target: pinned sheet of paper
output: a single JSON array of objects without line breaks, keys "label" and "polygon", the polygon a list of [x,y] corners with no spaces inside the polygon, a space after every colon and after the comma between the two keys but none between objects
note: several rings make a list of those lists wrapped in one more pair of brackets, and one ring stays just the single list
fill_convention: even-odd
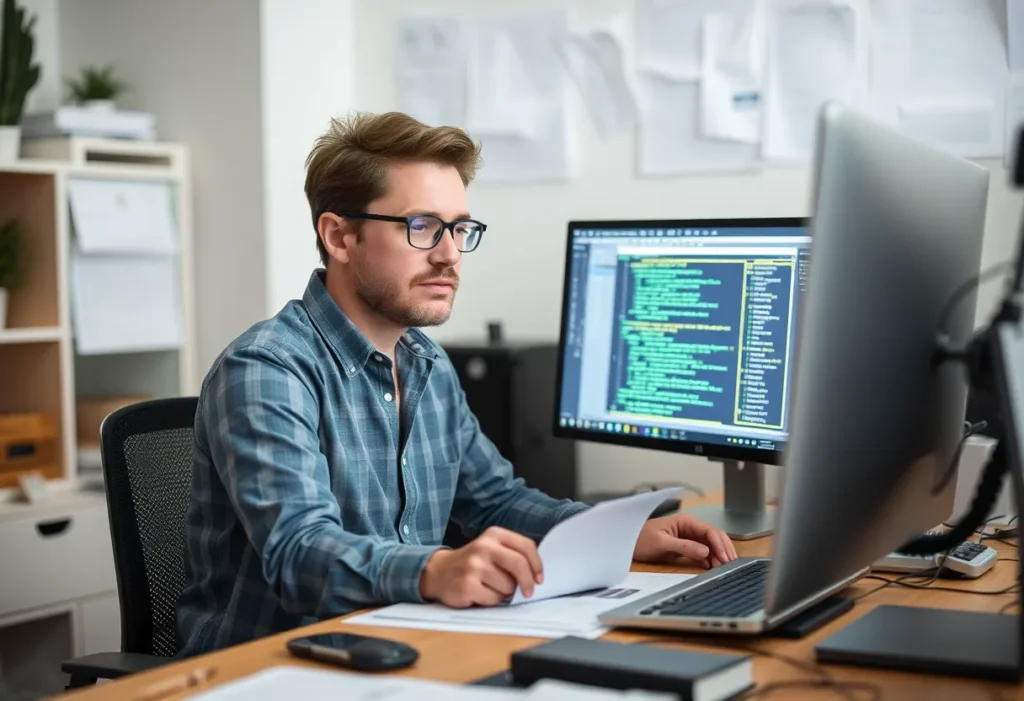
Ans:
[{"label": "pinned sheet of paper", "polygon": [[637,111],[631,67],[627,66],[626,48],[630,31],[629,15],[620,14],[598,25],[573,31],[562,43],[562,51],[569,74],[576,85],[601,136],[607,138],[621,134],[629,130],[635,123]]},{"label": "pinned sheet of paper", "polygon": [[637,19],[637,41],[636,46],[638,70],[677,80],[691,80],[699,77],[701,70],[701,19],[709,12],[720,11],[728,0],[639,0],[636,7]]},{"label": "pinned sheet of paper", "polygon": [[465,123],[466,101],[466,29],[461,19],[445,16],[408,17],[399,21],[398,32],[397,79],[399,109],[429,125],[460,125]]},{"label": "pinned sheet of paper", "polygon": [[867,8],[863,0],[780,0],[775,6],[769,25],[769,51],[764,119],[763,155],[768,159],[781,161],[808,162],[811,158],[819,113],[824,104],[834,100],[857,106],[866,99],[868,84]]},{"label": "pinned sheet of paper", "polygon": [[717,12],[704,15],[702,27],[702,74],[700,88],[700,131],[703,136],[755,144],[760,140],[761,124],[761,102],[767,34],[764,2],[760,0],[748,0],[735,8],[735,12]]},{"label": "pinned sheet of paper", "polygon": [[759,145],[705,137],[700,133],[699,106],[700,83],[696,80],[676,80],[653,74],[642,75],[639,94],[641,125],[638,149],[638,171],[641,175],[658,176],[698,173],[745,171],[757,169],[759,163]]},{"label": "pinned sheet of paper", "polygon": [[467,103],[466,128],[481,141],[486,163],[477,176],[480,181],[508,181],[558,179],[568,177],[571,170],[571,149],[568,110],[568,83],[559,49],[568,33],[567,14],[563,11],[539,11],[504,17],[488,17],[475,22],[468,38]]},{"label": "pinned sheet of paper", "polygon": [[113,253],[172,254],[178,248],[172,184],[166,182],[73,178],[67,183],[71,219],[76,240],[81,251],[85,253]]},{"label": "pinned sheet of paper", "polygon": [[[872,6],[872,110],[878,117],[954,154],[969,158],[1002,156],[1005,151],[1006,115],[1007,45],[1000,21],[991,4],[982,0],[877,0]],[[1010,40],[1022,32],[1010,26]],[[1010,14],[1020,11],[1008,8]]]},{"label": "pinned sheet of paper", "polygon": [[72,289],[71,302],[76,351],[81,355],[178,349],[182,338],[180,311],[178,268],[174,256],[85,255],[74,249],[71,256],[70,279]]}]

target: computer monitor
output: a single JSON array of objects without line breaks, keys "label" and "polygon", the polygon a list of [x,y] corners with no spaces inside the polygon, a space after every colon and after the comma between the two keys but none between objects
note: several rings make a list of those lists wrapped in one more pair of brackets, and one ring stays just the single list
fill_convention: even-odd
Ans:
[{"label": "computer monitor", "polygon": [[751,538],[771,532],[773,513],[765,506],[763,464],[778,464],[788,436],[787,400],[792,386],[792,351],[807,273],[810,238],[805,218],[609,221],[572,221],[568,228],[554,432],[559,436],[698,455],[725,461],[725,504],[693,510],[699,517],[722,528],[734,538]]},{"label": "computer monitor", "polygon": [[940,336],[946,336],[953,347],[966,346],[974,334],[976,296],[973,291],[949,306],[957,291],[979,275],[989,178],[986,168],[927,146],[842,105],[830,104],[820,114],[812,211],[813,258],[799,326],[787,443],[766,607],[777,612],[855,573],[951,516],[956,479],[941,487],[963,434],[969,381],[962,363],[937,363]]}]

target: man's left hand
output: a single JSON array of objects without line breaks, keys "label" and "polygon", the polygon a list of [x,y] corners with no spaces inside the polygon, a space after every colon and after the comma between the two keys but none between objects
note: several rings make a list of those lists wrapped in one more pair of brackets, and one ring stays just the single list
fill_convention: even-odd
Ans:
[{"label": "man's left hand", "polygon": [[637,541],[634,552],[634,559],[643,562],[661,562],[681,557],[687,557],[707,569],[735,560],[738,556],[731,540],[724,532],[705,523],[687,514],[680,513],[649,520],[642,529]]}]

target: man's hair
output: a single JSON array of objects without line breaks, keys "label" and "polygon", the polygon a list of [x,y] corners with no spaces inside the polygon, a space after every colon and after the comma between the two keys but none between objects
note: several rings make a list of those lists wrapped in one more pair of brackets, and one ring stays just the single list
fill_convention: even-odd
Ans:
[{"label": "man's hair", "polygon": [[[471,182],[480,163],[480,149],[463,130],[450,126],[430,127],[403,113],[395,112],[376,114],[356,112],[343,119],[332,119],[328,130],[317,139],[306,161],[305,192],[310,206],[314,230],[317,230],[319,218],[324,212],[363,211],[370,202],[386,193],[388,165],[398,162],[423,161],[456,167],[465,186]],[[322,263],[326,266],[329,256],[317,232],[317,245]]]}]

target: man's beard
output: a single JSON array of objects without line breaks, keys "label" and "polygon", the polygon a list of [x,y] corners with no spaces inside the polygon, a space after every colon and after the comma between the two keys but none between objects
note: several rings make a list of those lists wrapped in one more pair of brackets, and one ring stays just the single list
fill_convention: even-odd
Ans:
[{"label": "man's beard", "polygon": [[[356,293],[371,310],[399,326],[408,327],[427,327],[440,325],[447,321],[451,314],[452,304],[445,311],[433,311],[413,306],[402,306],[399,297],[399,283],[393,280],[381,281],[362,275],[360,271],[361,266],[356,266]],[[430,280],[442,279],[453,282],[453,296],[458,286],[458,274],[451,268],[418,276],[412,281],[411,288]]]}]

